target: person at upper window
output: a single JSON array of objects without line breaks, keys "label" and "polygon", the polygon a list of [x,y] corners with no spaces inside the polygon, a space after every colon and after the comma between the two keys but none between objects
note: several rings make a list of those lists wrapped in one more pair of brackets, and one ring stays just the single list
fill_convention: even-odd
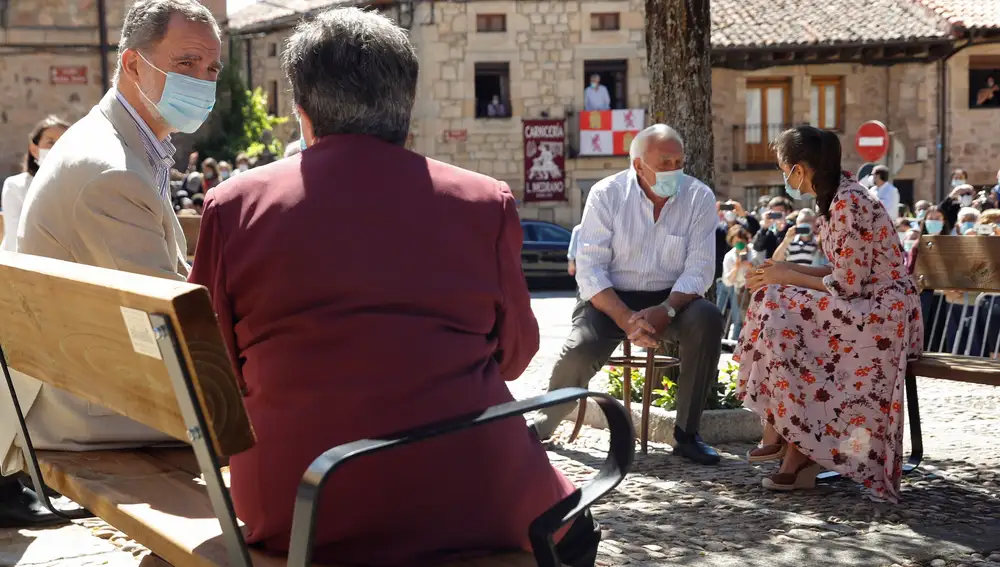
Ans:
[{"label": "person at upper window", "polygon": [[898,189],[890,182],[890,173],[889,168],[883,165],[879,165],[874,168],[872,172],[874,187],[877,197],[882,203],[891,220],[895,220],[899,215],[899,211],[900,197]]},{"label": "person at upper window", "polygon": [[[707,393],[717,379],[724,319],[718,308],[702,296],[715,280],[715,235],[718,224],[714,194],[704,183],[683,173],[684,147],[680,135],[667,125],[655,124],[637,134],[630,147],[630,169],[600,180],[591,190],[584,210],[576,255],[576,276],[580,298],[574,310],[573,326],[550,376],[549,391],[567,387],[585,387],[624,339],[645,348],[655,348],[665,336],[679,344],[681,364],[678,386],[674,452],[702,464],[717,464],[720,455],[701,440],[698,430]],[[562,419],[573,410],[572,404],[543,409],[533,419],[540,440],[551,437]]]},{"label": "person at upper window", "polygon": [[589,86],[585,90],[584,111],[596,111],[609,110],[611,107],[611,99],[607,87],[601,84],[599,74],[591,74]]},{"label": "person at upper window", "polygon": [[505,117],[509,116],[506,106],[500,99],[499,95],[494,95],[487,107],[487,117]]},{"label": "person at upper window", "polygon": [[70,124],[55,116],[48,116],[36,124],[29,136],[28,150],[25,156],[23,172],[9,177],[4,181],[0,208],[3,213],[4,232],[0,250],[14,252],[16,247],[18,228],[23,205],[31,182],[56,141],[66,132]]},{"label": "person at upper window", "polygon": [[[247,541],[273,553],[288,552],[296,490],[308,465],[327,449],[360,439],[376,439],[423,424],[474,413],[513,399],[506,382],[520,377],[539,347],[539,332],[520,262],[523,234],[513,195],[504,182],[414,153],[405,148],[418,84],[418,57],[406,31],[376,12],[344,7],[325,11],[297,26],[282,57],[306,150],[239,175],[207,193],[191,282],[207,286],[237,375],[246,386],[245,404],[258,438],[254,447],[230,459],[232,495],[237,516],[246,524]],[[333,475],[325,490],[315,533],[314,560],[326,564],[427,566],[460,556],[529,548],[528,529],[534,518],[574,492],[574,486],[550,464],[544,449],[521,419],[510,419],[359,460]],[[601,534],[589,511],[578,517],[556,544],[561,565],[593,567]],[[407,364],[371,364],[390,355]]]}]

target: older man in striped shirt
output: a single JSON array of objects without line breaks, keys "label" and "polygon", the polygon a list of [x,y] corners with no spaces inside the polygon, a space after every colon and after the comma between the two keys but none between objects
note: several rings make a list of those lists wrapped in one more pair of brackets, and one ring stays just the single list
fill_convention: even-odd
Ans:
[{"label": "older man in striped shirt", "polygon": [[[724,318],[716,306],[701,296],[714,283],[716,210],[714,193],[704,183],[683,173],[684,151],[682,138],[669,126],[658,124],[643,130],[634,140],[630,150],[631,168],[601,181],[590,192],[583,216],[576,255],[576,275],[581,297],[573,313],[573,327],[550,377],[549,390],[586,385],[624,339],[651,348],[663,337],[679,343],[681,363],[678,391],[674,452],[702,464],[718,464],[719,454],[701,440],[697,430],[707,394],[717,378]],[[563,417],[573,409],[569,404],[541,411],[533,421],[541,440],[550,437]]]}]

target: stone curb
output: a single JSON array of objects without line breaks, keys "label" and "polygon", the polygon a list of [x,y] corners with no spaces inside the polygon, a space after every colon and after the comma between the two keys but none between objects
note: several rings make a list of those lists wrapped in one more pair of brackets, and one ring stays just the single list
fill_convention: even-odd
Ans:
[{"label": "stone curb", "polygon": [[[739,409],[707,410],[702,415],[699,432],[706,443],[715,444],[738,442],[755,442],[760,440],[763,428],[760,418],[746,408]],[[668,411],[655,406],[650,408],[649,440],[656,443],[673,444],[674,440],[673,433],[676,416],[676,411]],[[593,400],[587,400],[587,408],[584,424],[593,428],[607,429],[607,424],[602,412]],[[638,438],[641,421],[641,404],[633,402],[631,410]],[[576,409],[566,418],[572,422],[576,416]]]}]

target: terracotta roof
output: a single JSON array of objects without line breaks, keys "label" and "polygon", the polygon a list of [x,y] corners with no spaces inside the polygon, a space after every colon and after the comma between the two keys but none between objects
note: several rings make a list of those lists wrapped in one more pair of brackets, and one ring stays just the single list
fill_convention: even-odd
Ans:
[{"label": "terracotta roof", "polygon": [[1000,0],[918,0],[928,9],[951,25],[972,30],[979,29],[1000,29]]},{"label": "terracotta roof", "polygon": [[[873,44],[920,40],[944,39],[948,37],[947,28],[939,18],[912,0],[714,0],[711,6],[713,48],[783,47],[855,44]],[[966,0],[970,5],[984,1],[996,4],[999,0]],[[957,0],[938,0],[942,2],[953,2]]]},{"label": "terracotta roof", "polygon": [[229,28],[237,32],[252,31],[258,28],[265,28],[285,24],[292,25],[306,13],[334,6],[347,4],[351,5],[360,3],[355,0],[261,0],[229,15]]}]

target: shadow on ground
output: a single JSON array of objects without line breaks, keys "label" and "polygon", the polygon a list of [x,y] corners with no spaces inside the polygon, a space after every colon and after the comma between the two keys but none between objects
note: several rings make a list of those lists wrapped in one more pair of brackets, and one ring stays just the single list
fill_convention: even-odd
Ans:
[{"label": "shadow on ground", "polygon": [[[645,456],[638,454],[630,477],[593,510],[606,530],[601,554],[606,564],[620,564],[626,556],[629,565],[769,566],[780,567],[905,564],[979,553],[985,555],[1000,548],[1000,473],[962,461],[941,460],[925,462],[925,467],[904,478],[902,502],[895,505],[870,501],[860,486],[844,478],[820,484],[815,490],[793,493],[774,493],[761,488],[760,477],[773,471],[775,465],[749,466],[741,457],[752,445],[720,445],[725,458],[719,467],[702,467],[671,455],[669,447],[657,445]],[[584,480],[603,462],[606,443],[585,441],[572,445],[550,446],[551,460],[577,482]]]}]

